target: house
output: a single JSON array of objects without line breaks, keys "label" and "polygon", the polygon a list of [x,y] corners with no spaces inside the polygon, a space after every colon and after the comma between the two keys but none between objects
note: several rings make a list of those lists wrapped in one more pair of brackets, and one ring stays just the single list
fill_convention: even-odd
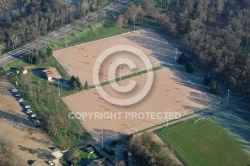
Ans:
[{"label": "house", "polygon": [[21,67],[19,71],[20,71],[21,74],[27,74],[28,72],[27,68],[23,67]]},{"label": "house", "polygon": [[104,164],[102,164],[102,162],[98,160],[94,160],[87,166],[104,166]]},{"label": "house", "polygon": [[21,67],[21,68],[16,70],[16,73],[19,74],[19,73],[23,74],[27,74],[28,72],[27,68],[25,67]]},{"label": "house", "polygon": [[55,69],[57,68],[49,68],[47,69],[42,71],[43,75],[46,77],[48,81],[51,81],[55,78],[57,78],[58,74],[57,70]]},{"label": "house", "polygon": [[87,150],[88,153],[93,153],[94,151],[95,150],[91,147],[88,147]]}]

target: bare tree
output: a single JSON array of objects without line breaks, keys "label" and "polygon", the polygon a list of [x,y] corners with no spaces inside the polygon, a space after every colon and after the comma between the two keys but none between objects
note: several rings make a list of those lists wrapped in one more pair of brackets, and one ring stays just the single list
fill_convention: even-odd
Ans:
[{"label": "bare tree", "polygon": [[88,9],[89,9],[90,5],[88,1],[87,0],[83,0],[82,4],[81,5],[82,10],[83,12],[83,16],[85,16]]},{"label": "bare tree", "polygon": [[0,57],[2,53],[2,52],[4,48],[4,44],[2,43],[0,43]]}]

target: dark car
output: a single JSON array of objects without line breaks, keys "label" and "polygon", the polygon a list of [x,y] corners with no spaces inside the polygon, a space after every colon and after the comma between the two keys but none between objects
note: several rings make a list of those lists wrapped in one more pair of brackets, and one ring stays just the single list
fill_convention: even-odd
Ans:
[{"label": "dark car", "polygon": [[27,104],[24,102],[22,102],[21,105],[23,107],[25,107]]},{"label": "dark car", "polygon": [[36,160],[28,160],[28,164],[32,166],[34,166],[36,164]]}]

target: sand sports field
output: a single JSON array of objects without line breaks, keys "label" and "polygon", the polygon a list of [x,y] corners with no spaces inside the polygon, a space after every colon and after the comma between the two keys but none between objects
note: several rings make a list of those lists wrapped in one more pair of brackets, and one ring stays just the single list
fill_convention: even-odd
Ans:
[{"label": "sand sports field", "polygon": [[[120,35],[92,42],[63,49],[58,50],[53,53],[54,56],[63,67],[68,71],[69,75],[74,75],[79,77],[82,83],[86,81],[91,85],[93,84],[92,73],[97,71],[93,71],[93,67],[99,55],[108,48],[118,45],[128,45],[133,46],[139,49],[145,53],[149,58],[153,66],[158,66],[160,62],[153,56],[153,52],[149,49],[144,47],[131,39],[131,38],[135,38],[146,34],[143,34],[147,32],[141,31],[134,31],[136,32],[127,33],[123,35]],[[117,57],[121,58],[125,57],[129,58],[137,64],[137,70],[132,71],[135,72],[145,68],[143,64],[140,59],[136,57],[129,53],[125,53],[119,52],[105,60],[100,71],[102,75],[101,76],[101,80],[107,80],[107,73],[108,69],[112,64]],[[128,67],[121,65],[122,69],[121,73],[116,74],[126,75],[131,73]]]},{"label": "sand sports field", "polygon": [[[176,72],[173,68],[175,61],[175,47],[169,43],[158,34],[153,31],[147,30],[140,30],[129,33],[76,46],[55,51],[54,55],[61,65],[65,67],[70,75],[78,76],[83,84],[86,80],[91,86],[93,83],[92,79],[93,67],[96,59],[103,51],[112,46],[119,44],[124,44],[133,46],[140,49],[147,55],[153,66],[158,66],[163,61],[173,65],[168,68],[163,68],[154,72],[154,81],[149,93],[143,100],[133,105],[123,107],[111,104],[101,97],[95,89],[78,93],[74,95],[62,98],[74,115],[81,119],[82,124],[86,129],[96,140],[100,140],[103,131],[104,140],[109,141],[119,137],[125,134],[129,134],[167,121],[182,116],[192,113],[194,111],[205,108],[213,102],[211,98],[205,93],[199,90],[198,85],[194,84],[189,80],[185,80],[187,76],[181,77],[180,73],[187,75],[184,71]],[[128,57],[135,62],[138,68],[132,72],[125,64],[116,70],[116,78],[122,76],[146,69],[145,66],[140,59],[137,59],[130,55],[123,53],[118,53],[108,58],[102,66],[102,73],[100,75],[102,81],[107,80],[108,75],[107,72],[113,61],[118,57]],[[124,86],[128,84],[130,80],[136,81],[136,87],[128,93],[118,93],[109,85],[102,87],[110,96],[123,99],[131,97],[139,93],[145,85],[148,74],[144,74],[130,79],[118,82],[119,85]]]}]

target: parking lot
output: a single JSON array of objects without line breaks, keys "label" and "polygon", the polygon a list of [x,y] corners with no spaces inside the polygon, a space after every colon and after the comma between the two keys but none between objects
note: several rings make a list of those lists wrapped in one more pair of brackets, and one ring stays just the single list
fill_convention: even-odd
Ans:
[{"label": "parking lot", "polygon": [[31,108],[26,108],[21,106],[22,102],[18,102],[19,97],[17,92],[12,93],[13,85],[8,82],[5,78],[0,78],[0,119],[1,131],[0,137],[10,141],[12,143],[15,154],[23,159],[21,161],[17,160],[17,162],[25,166],[33,160],[37,161],[36,162],[36,166],[40,166],[49,165],[45,162],[52,158],[51,152],[54,152],[51,148],[55,146],[53,142],[46,133],[39,129],[36,123],[34,123],[36,119],[32,119],[31,116],[33,114],[28,114],[23,110],[33,109]]}]

